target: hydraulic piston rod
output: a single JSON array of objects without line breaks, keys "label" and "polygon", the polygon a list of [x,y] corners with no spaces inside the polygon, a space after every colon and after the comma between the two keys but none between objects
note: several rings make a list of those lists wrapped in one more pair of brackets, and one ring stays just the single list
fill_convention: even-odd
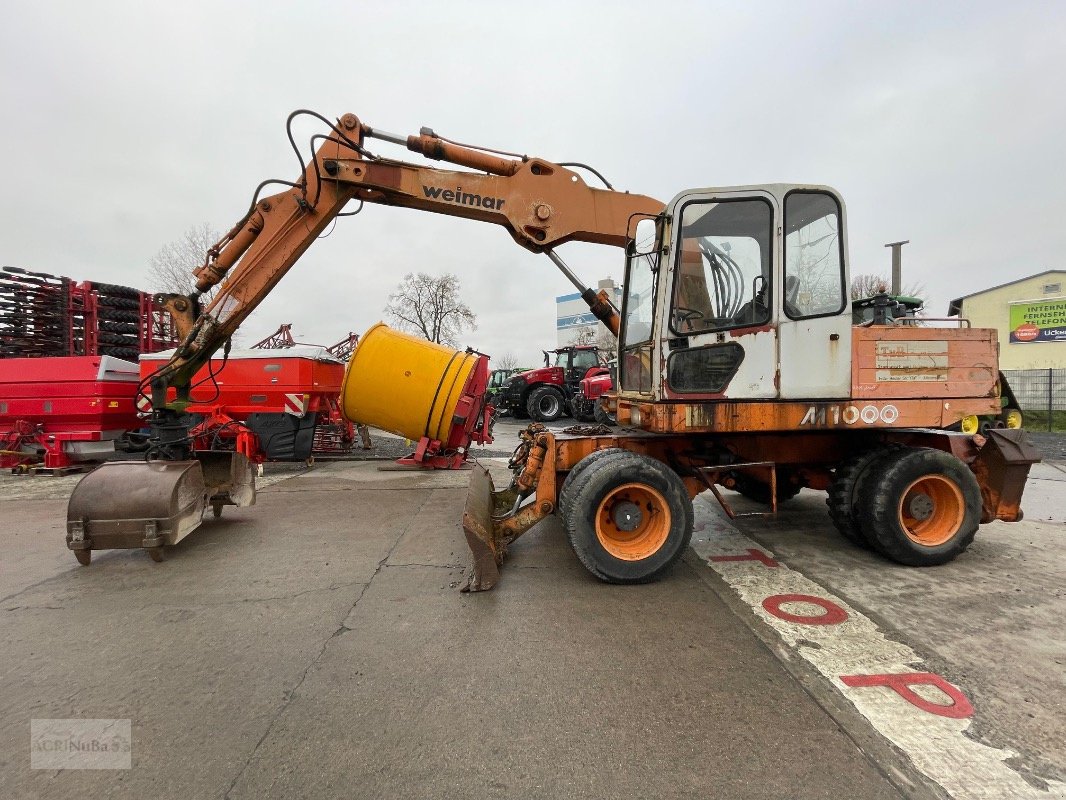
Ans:
[{"label": "hydraulic piston rod", "polygon": [[574,273],[560,256],[552,249],[546,249],[546,253],[568,280],[576,287],[594,315],[605,324],[614,336],[618,336],[620,324],[619,312],[614,306],[606,292],[602,290],[598,293],[590,287],[585,286],[579,277]]}]

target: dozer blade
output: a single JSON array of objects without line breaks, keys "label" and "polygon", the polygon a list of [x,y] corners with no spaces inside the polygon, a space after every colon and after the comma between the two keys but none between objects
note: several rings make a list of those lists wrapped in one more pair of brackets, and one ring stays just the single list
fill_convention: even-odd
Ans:
[{"label": "dozer blade", "polygon": [[[463,592],[487,591],[495,586],[500,576],[499,568],[511,543],[554,510],[554,503],[547,501],[522,504],[526,496],[521,494],[514,483],[508,488],[499,492],[494,491],[494,485],[488,470],[479,464],[474,463],[463,518],[463,529],[473,557],[473,565]],[[552,481],[552,497],[555,485]]]},{"label": "dozer blade", "polygon": [[494,485],[487,468],[475,463],[472,470],[465,510],[463,516],[463,527],[467,542],[473,556],[472,570],[461,592],[477,592],[491,590],[499,580],[499,568],[504,554],[502,545],[496,537],[492,518]]},{"label": "dozer blade", "polygon": [[84,477],[76,486],[69,500],[67,515],[67,545],[83,564],[88,564],[90,550],[122,548],[146,548],[155,557],[161,552],[158,548],[178,542],[200,525],[208,494],[200,461],[130,461],[105,463]]}]

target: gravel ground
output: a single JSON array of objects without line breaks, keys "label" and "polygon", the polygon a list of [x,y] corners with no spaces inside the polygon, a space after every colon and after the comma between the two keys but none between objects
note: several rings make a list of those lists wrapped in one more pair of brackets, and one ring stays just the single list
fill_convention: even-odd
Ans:
[{"label": "gravel ground", "polygon": [[1043,458],[1048,461],[1066,462],[1066,434],[1035,431],[1027,429],[1030,438],[1034,445],[1040,452]]}]

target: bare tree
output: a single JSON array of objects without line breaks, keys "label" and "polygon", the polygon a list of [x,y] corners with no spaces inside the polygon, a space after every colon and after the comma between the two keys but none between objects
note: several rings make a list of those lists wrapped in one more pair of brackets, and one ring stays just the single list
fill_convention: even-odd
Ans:
[{"label": "bare tree", "polygon": [[[867,274],[853,276],[850,289],[850,296],[851,300],[863,299],[881,293],[886,293],[890,291],[891,281],[889,277],[883,275]],[[902,296],[922,298],[925,293],[925,285],[920,283],[912,283],[902,287]]]},{"label": "bare tree", "polygon": [[221,236],[218,232],[205,222],[198,226],[193,226],[187,229],[180,239],[167,243],[154,255],[149,263],[148,272],[153,291],[168,293],[187,294],[193,289],[192,271],[204,263],[207,250],[215,245]]},{"label": "bare tree", "polygon": [[520,366],[518,358],[512,352],[508,351],[498,356],[492,357],[493,369],[500,369],[513,370]]},{"label": "bare tree", "polygon": [[571,339],[570,344],[574,346],[593,346],[596,342],[596,329],[592,326],[585,326],[578,329]]},{"label": "bare tree", "polygon": [[476,329],[476,316],[460,298],[460,281],[454,274],[446,273],[439,277],[420,272],[407,274],[389,299],[385,312],[398,328],[422,336],[430,341],[455,346],[459,337],[467,329]]},{"label": "bare tree", "polygon": [[609,360],[617,357],[618,341],[617,337],[604,325],[598,325],[597,330],[596,345],[600,350],[602,355]]},{"label": "bare tree", "polygon": [[580,328],[571,340],[572,346],[594,346],[598,348],[606,359],[611,359],[617,355],[617,339],[605,325],[599,324],[593,326],[587,326]]}]

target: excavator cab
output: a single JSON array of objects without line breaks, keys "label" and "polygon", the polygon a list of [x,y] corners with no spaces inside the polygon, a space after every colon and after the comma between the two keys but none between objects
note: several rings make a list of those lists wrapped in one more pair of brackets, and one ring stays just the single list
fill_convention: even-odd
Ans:
[{"label": "excavator cab", "polygon": [[640,225],[628,253],[621,329],[620,392],[635,401],[761,400],[794,397],[846,397],[850,389],[850,314],[847,307],[847,270],[843,201],[828,187],[776,185],[697,190],[679,194],[669,205],[652,233],[650,220]]}]

